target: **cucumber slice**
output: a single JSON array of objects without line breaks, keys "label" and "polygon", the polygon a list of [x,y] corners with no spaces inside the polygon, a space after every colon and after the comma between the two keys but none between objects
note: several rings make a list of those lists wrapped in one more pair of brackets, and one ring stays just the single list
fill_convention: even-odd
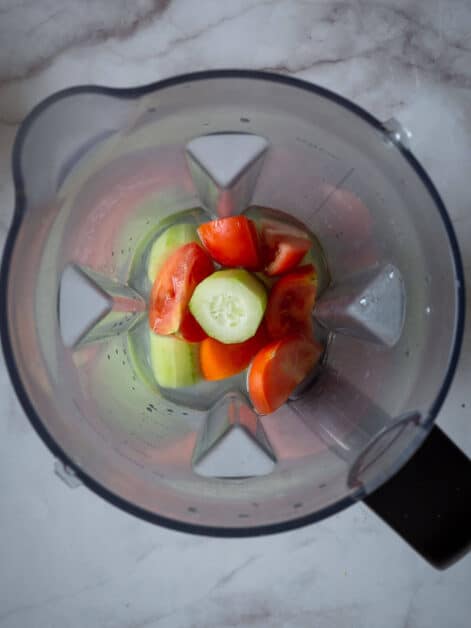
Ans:
[{"label": "cucumber slice", "polygon": [[146,341],[147,339],[145,335],[148,329],[148,325],[147,321],[142,321],[146,328],[142,330],[142,326],[140,323],[137,327],[127,334],[128,353],[131,365],[137,378],[154,392],[156,390],[155,381],[152,375],[151,371],[148,367],[147,359],[148,349]]},{"label": "cucumber slice", "polygon": [[169,255],[178,247],[191,242],[199,242],[195,225],[188,223],[179,223],[171,226],[162,233],[155,241],[149,254],[148,265],[148,277],[151,283],[153,283],[158,272]]},{"label": "cucumber slice", "polygon": [[259,280],[244,269],[229,269],[216,272],[202,281],[195,289],[189,305],[190,311],[207,334],[219,341],[226,344],[242,342],[254,336],[265,312],[267,297],[265,288]]},{"label": "cucumber slice", "polygon": [[156,380],[159,385],[166,388],[176,388],[190,386],[198,382],[200,378],[199,359],[199,345],[171,336],[160,336],[150,331],[150,359],[153,373]]}]

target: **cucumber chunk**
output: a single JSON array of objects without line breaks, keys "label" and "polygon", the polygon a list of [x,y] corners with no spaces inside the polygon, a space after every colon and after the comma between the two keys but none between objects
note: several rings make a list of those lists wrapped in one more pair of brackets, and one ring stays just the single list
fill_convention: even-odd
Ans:
[{"label": "cucumber chunk", "polygon": [[155,241],[149,254],[148,266],[147,271],[150,282],[153,283],[160,269],[165,261],[174,250],[183,245],[192,242],[199,242],[195,225],[188,223],[179,223],[171,226],[162,233]]},{"label": "cucumber chunk", "polygon": [[244,269],[229,269],[215,272],[200,283],[194,291],[189,305],[190,311],[207,334],[219,341],[226,344],[242,342],[254,336],[265,312],[267,297],[265,288],[257,278]]},{"label": "cucumber chunk", "polygon": [[160,336],[151,331],[150,334],[150,358],[152,370],[157,383],[161,386],[167,388],[176,388],[190,386],[198,382],[200,378],[199,357],[199,345],[171,336]]}]

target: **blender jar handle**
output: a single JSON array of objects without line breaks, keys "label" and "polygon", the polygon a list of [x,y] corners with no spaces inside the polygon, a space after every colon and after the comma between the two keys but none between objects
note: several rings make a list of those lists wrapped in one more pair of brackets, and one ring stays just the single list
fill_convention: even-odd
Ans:
[{"label": "blender jar handle", "polygon": [[471,460],[435,425],[430,434],[419,449],[398,473],[364,499],[365,503],[419,553],[436,568],[444,569],[464,555],[471,546]]}]

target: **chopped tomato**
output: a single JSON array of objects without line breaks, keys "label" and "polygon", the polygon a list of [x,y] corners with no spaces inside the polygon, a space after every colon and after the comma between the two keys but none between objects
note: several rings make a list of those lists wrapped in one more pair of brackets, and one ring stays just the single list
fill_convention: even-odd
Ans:
[{"label": "chopped tomato", "polygon": [[200,342],[207,338],[207,334],[199,324],[192,314],[188,308],[184,315],[178,332],[181,337],[189,342]]},{"label": "chopped tomato", "polygon": [[261,261],[259,248],[258,235],[253,221],[241,215],[218,219],[201,225],[197,231],[204,246],[212,258],[223,266],[236,267],[240,266],[254,271],[261,267]]},{"label": "chopped tomato", "polygon": [[309,264],[298,268],[278,279],[271,289],[266,310],[265,317],[268,332],[271,338],[278,339],[290,334],[297,333],[304,334],[307,338],[312,337],[313,330],[312,313],[316,295],[316,272],[313,265]]},{"label": "chopped tomato", "polygon": [[153,284],[150,300],[149,317],[149,323],[152,330],[157,334],[166,335],[177,333],[188,310],[188,304],[196,285],[214,271],[214,266],[209,256],[197,243],[191,242],[176,249],[166,260],[160,270]]},{"label": "chopped tomato", "polygon": [[282,240],[278,241],[275,246],[270,251],[268,259],[272,260],[267,265],[265,269],[266,274],[270,276],[283,274],[291,270],[297,266],[311,246],[311,243],[304,239],[294,238],[290,236],[285,236]]},{"label": "chopped tomato", "polygon": [[308,235],[301,230],[287,223],[275,220],[268,220],[266,219],[261,221],[261,238],[262,240],[266,274],[270,276],[282,274],[296,267],[310,248],[311,248],[312,242]]},{"label": "chopped tomato", "polygon": [[245,369],[250,363],[252,359],[257,353],[268,341],[268,336],[262,323],[253,337],[241,343],[228,344],[222,343],[210,337],[206,338],[200,345],[200,363],[202,372],[205,379],[213,381],[223,379],[231,376]]},{"label": "chopped tomato", "polygon": [[248,376],[248,392],[253,405],[260,414],[268,414],[280,407],[289,397],[293,391],[305,378],[321,357],[323,349],[317,341],[307,339],[303,336],[298,334],[274,341],[262,348],[255,357],[251,365]]}]

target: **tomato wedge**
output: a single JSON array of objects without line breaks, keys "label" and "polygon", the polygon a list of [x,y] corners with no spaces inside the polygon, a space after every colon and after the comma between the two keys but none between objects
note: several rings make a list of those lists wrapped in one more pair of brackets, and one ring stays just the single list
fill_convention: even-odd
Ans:
[{"label": "tomato wedge", "polygon": [[241,215],[218,219],[201,225],[197,230],[200,238],[205,248],[214,260],[224,266],[235,267],[239,266],[251,270],[261,269],[261,261],[257,231],[254,222]]},{"label": "tomato wedge", "polygon": [[255,357],[250,368],[247,381],[249,395],[255,409],[261,414],[269,414],[281,406],[289,397],[293,391],[305,378],[321,357],[323,348],[317,341],[307,339],[302,335],[297,334],[270,343],[260,350]]},{"label": "tomato wedge", "polygon": [[269,297],[265,315],[267,330],[271,338],[278,339],[293,333],[301,333],[308,338],[312,337],[313,327],[311,315],[316,295],[316,273],[314,265],[310,264],[298,268],[293,271],[282,276],[272,287]]},{"label": "tomato wedge", "polygon": [[312,246],[312,242],[308,235],[301,230],[287,223],[275,220],[266,219],[261,221],[260,227],[263,250],[263,255],[265,263],[265,273],[270,276],[279,275],[287,272],[297,266],[304,256]]},{"label": "tomato wedge", "polygon": [[214,271],[213,262],[204,250],[197,243],[191,242],[178,248],[166,259],[153,284],[150,300],[149,317],[149,323],[152,330],[157,334],[166,335],[177,333],[188,310],[188,304],[196,285]]},{"label": "tomato wedge", "polygon": [[192,314],[188,308],[183,316],[183,318],[178,332],[180,336],[184,339],[189,342],[200,342],[208,337],[206,333],[203,329],[199,324]]},{"label": "tomato wedge", "polygon": [[269,340],[264,326],[262,323],[253,337],[241,343],[226,344],[209,337],[204,340],[200,346],[200,364],[202,373],[206,380],[215,381],[229,377],[245,369],[250,363],[252,359],[257,353]]}]

